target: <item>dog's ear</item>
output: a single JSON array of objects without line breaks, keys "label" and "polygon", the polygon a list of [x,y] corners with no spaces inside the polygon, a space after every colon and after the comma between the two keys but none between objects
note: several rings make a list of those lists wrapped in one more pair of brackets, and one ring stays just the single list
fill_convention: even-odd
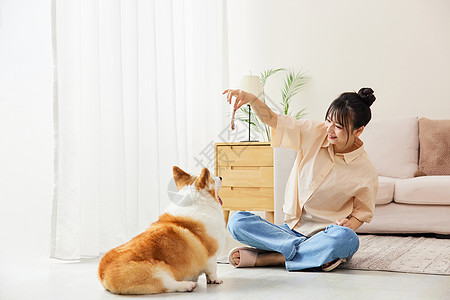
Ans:
[{"label": "dog's ear", "polygon": [[191,179],[191,175],[185,172],[180,168],[176,166],[173,166],[173,177],[178,189],[180,190],[182,187],[189,183],[190,179]]},{"label": "dog's ear", "polygon": [[196,187],[198,190],[203,189],[205,188],[209,179],[210,175],[210,173],[208,169],[207,168],[203,168],[201,173],[199,177],[196,182]]}]

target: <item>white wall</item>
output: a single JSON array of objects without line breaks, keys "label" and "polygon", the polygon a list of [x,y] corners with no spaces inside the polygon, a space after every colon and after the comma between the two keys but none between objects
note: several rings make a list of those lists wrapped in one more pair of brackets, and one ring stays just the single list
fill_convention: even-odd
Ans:
[{"label": "white wall", "polygon": [[52,118],[52,76],[50,0],[10,0],[0,2],[0,241],[0,260],[4,261],[24,257],[44,257],[49,255],[50,217],[52,198],[53,129]]},{"label": "white wall", "polygon": [[[302,67],[312,78],[309,85],[295,100],[295,108],[308,107],[308,114],[306,118],[322,120],[329,105],[340,93],[368,86],[374,89],[377,100],[372,107],[373,118],[404,116],[423,116],[431,118],[450,118],[450,96],[448,89],[450,82],[450,1],[444,0],[338,0],[276,0],[228,0],[230,82],[237,84],[241,75],[251,73],[256,74],[268,68],[294,67],[298,70]],[[278,76],[268,84],[267,91],[269,97],[279,102],[282,80],[282,76]]]}]

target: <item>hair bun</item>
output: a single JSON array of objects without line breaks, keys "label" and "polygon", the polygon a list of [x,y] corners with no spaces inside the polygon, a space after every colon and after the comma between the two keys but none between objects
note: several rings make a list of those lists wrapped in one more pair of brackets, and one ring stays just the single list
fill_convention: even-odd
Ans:
[{"label": "hair bun", "polygon": [[370,88],[361,88],[358,92],[358,94],[361,98],[364,103],[365,103],[370,107],[376,99],[377,98],[373,95],[374,91]]}]

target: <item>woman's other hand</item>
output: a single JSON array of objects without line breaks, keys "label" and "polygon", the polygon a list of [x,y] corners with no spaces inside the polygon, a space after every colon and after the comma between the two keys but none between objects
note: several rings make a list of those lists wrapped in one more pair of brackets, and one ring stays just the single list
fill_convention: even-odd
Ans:
[{"label": "woman's other hand", "polygon": [[355,231],[361,226],[364,222],[359,221],[358,219],[352,216],[348,219],[349,218],[346,218],[342,220],[336,220],[336,224],[342,226],[347,227]]}]

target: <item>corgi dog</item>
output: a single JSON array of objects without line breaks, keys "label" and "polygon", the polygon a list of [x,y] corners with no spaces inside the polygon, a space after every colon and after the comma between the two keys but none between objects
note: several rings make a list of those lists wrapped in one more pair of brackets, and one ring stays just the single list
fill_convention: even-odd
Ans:
[{"label": "corgi dog", "polygon": [[207,168],[202,169],[200,176],[192,176],[175,166],[173,170],[173,175],[178,191],[189,198],[191,205],[184,206],[172,204],[148,229],[128,242],[107,252],[100,261],[98,272],[99,280],[105,289],[116,294],[150,294],[172,292],[189,292],[195,289],[198,277],[205,272],[207,284],[221,284],[222,280],[217,277],[217,257],[225,241],[226,230],[223,213],[221,206],[222,202],[217,193],[221,185],[221,177],[213,178]]}]

